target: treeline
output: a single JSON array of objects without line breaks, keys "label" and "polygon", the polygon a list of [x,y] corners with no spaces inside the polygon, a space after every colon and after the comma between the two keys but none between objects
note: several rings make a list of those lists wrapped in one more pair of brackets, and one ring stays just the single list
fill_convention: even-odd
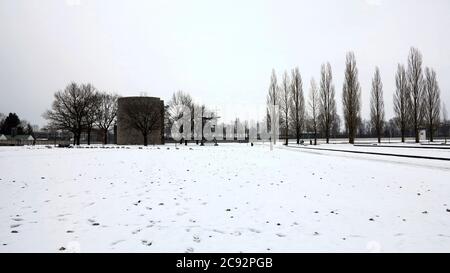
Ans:
[{"label": "treeline", "polygon": [[118,101],[118,95],[98,91],[92,84],[78,84],[72,81],[66,88],[55,93],[51,109],[46,111],[43,115],[49,122],[49,127],[56,129],[69,131],[74,135],[74,144],[79,145],[82,132],[87,132],[87,136],[88,146],[90,143],[91,133],[94,127],[100,129],[103,133],[103,142],[107,144],[108,131],[115,122],[118,108],[117,99]]},{"label": "treeline", "polygon": [[[411,47],[406,65],[398,64],[396,75],[396,89],[393,97],[395,117],[388,123],[385,119],[385,110],[382,81],[379,68],[375,67],[371,85],[370,108],[370,119],[368,123],[372,134],[377,137],[379,143],[384,135],[386,127],[390,127],[394,124],[400,131],[403,143],[408,131],[412,131],[416,142],[419,142],[419,132],[421,128],[426,127],[432,141],[437,128],[441,125],[440,114],[441,110],[440,91],[435,70],[429,67],[422,69],[422,55],[418,49]],[[273,69],[267,97],[267,106],[278,105],[280,109],[280,116],[281,130],[286,139],[284,144],[288,144],[288,135],[295,135],[298,144],[303,132],[312,132],[315,145],[319,135],[325,138],[328,144],[331,135],[341,135],[340,130],[341,119],[336,110],[336,97],[331,66],[328,62],[321,66],[319,83],[318,86],[314,78],[310,80],[308,97],[306,100],[303,90],[303,81],[298,68],[292,69],[290,73],[283,72],[281,83],[278,83],[276,74]],[[354,53],[348,52],[346,58],[342,96],[343,119],[345,127],[344,135],[348,138],[349,143],[354,143],[356,136],[368,125],[361,117],[361,89],[358,77],[358,70]]]}]

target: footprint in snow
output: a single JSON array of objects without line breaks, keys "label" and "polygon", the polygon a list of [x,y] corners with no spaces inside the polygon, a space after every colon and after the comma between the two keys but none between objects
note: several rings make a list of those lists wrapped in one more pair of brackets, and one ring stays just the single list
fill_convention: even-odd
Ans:
[{"label": "footprint in snow", "polygon": [[261,233],[261,231],[253,228],[249,228],[249,231],[256,233]]},{"label": "footprint in snow", "polygon": [[132,233],[133,235],[138,233],[142,230],[140,229],[136,229],[138,230],[134,230]]},{"label": "footprint in snow", "polygon": [[194,251],[195,250],[191,247],[190,247],[186,249],[185,253],[193,253]]},{"label": "footprint in snow", "polygon": [[218,233],[225,234],[225,232],[217,229],[213,229],[213,231]]},{"label": "footprint in snow", "polygon": [[112,241],[111,246],[114,246],[120,243],[126,241],[124,240],[118,240],[113,242]]},{"label": "footprint in snow", "polygon": [[193,237],[193,241],[197,243],[201,243],[199,242],[201,241],[198,235],[194,235]]}]

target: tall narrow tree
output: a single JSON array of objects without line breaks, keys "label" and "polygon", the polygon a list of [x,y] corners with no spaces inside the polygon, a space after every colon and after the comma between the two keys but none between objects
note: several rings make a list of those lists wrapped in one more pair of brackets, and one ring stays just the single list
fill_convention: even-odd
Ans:
[{"label": "tall narrow tree", "polygon": [[411,103],[411,98],[409,94],[408,83],[406,72],[404,65],[398,64],[395,78],[396,84],[396,89],[393,100],[394,100],[394,104],[395,120],[397,125],[400,130],[401,136],[401,141],[405,142],[406,131],[409,126],[410,122],[410,115],[409,111]]},{"label": "tall narrow tree", "polygon": [[313,77],[310,82],[311,88],[310,86],[309,101],[309,110],[311,117],[312,128],[314,133],[314,145],[317,145],[317,138],[318,120],[319,112],[320,100],[318,91],[316,83]]},{"label": "tall narrow tree", "polygon": [[330,133],[333,121],[335,118],[336,111],[335,94],[335,90],[334,86],[332,82],[332,74],[331,65],[329,63],[322,65],[321,69],[320,88],[320,112],[319,117],[321,125],[322,130],[326,139],[326,143],[329,143]]},{"label": "tall narrow tree", "polygon": [[430,141],[433,142],[433,137],[434,131],[438,128],[440,120],[440,91],[437,80],[435,71],[427,67],[425,70],[424,96],[425,110],[425,117],[429,131],[430,135]]},{"label": "tall narrow tree", "polygon": [[274,130],[276,130],[276,128],[272,128],[271,123],[273,117],[270,116],[270,114],[274,115],[276,113],[270,113],[273,111],[270,109],[277,110],[275,109],[279,104],[279,89],[278,87],[276,74],[274,68],[272,71],[270,83],[267,98],[267,125],[270,130],[272,130],[272,141],[275,145],[276,144],[276,140],[274,136],[275,134]]},{"label": "tall narrow tree", "polygon": [[296,139],[296,143],[299,144],[302,130],[304,124],[305,108],[302,80],[298,67],[297,67],[291,71],[291,82],[290,87],[291,99],[292,103],[290,116],[293,126],[295,130]]},{"label": "tall narrow tree", "polygon": [[445,145],[447,142],[447,137],[449,134],[449,125],[448,114],[445,103],[443,101],[442,106],[442,122],[441,126],[444,128],[443,133],[445,137]]},{"label": "tall narrow tree", "polygon": [[285,145],[288,145],[289,133],[289,116],[290,112],[291,100],[289,77],[286,71],[285,70],[280,88],[280,93],[281,113],[283,116],[282,120],[284,129],[285,141]]},{"label": "tall narrow tree", "polygon": [[346,61],[345,78],[343,86],[343,107],[345,123],[348,133],[349,143],[353,144],[355,139],[356,134],[359,120],[360,120],[360,113],[361,103],[360,105],[361,90],[360,85],[358,79],[358,70],[356,66],[356,61],[355,56],[353,52],[349,52],[346,57]]},{"label": "tall narrow tree", "polygon": [[407,71],[408,85],[409,93],[411,97],[411,118],[415,136],[415,142],[418,143],[419,141],[419,132],[421,124],[422,124],[424,108],[423,105],[423,83],[422,60],[422,55],[419,50],[415,48],[411,48],[408,58],[408,67]]},{"label": "tall narrow tree", "polygon": [[378,66],[376,67],[374,76],[372,80],[371,101],[370,100],[371,118],[371,122],[372,126],[375,130],[377,135],[378,143],[382,142],[381,141],[381,137],[383,129],[385,114],[384,110],[383,87],[380,74]]}]

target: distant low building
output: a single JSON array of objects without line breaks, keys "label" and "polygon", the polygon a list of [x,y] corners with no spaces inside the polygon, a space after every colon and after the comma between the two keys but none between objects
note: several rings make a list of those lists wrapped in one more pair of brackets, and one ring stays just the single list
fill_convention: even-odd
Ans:
[{"label": "distant low building", "polygon": [[0,144],[5,145],[33,145],[35,142],[35,138],[31,135],[18,135],[14,136],[8,135],[0,135]]}]

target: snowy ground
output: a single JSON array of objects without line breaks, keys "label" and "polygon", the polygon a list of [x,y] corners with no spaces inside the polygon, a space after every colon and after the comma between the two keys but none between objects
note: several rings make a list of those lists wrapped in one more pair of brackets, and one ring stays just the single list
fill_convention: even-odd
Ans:
[{"label": "snowy ground", "polygon": [[[74,251],[151,252],[254,252],[349,251],[353,252],[390,251],[408,252],[413,251],[450,251],[450,162],[433,160],[400,158],[297,149],[278,146],[271,152],[268,145],[222,144],[217,147],[181,146],[177,149],[172,145],[140,149],[133,147],[126,149],[71,149],[36,147],[0,147],[0,252],[60,252]],[[338,147],[331,145],[320,145],[320,147]]]},{"label": "snowy ground", "polygon": [[[424,156],[429,157],[442,158],[450,160],[450,146],[448,147],[425,146],[420,144],[414,145],[409,144],[405,145],[395,144],[396,145],[382,144],[381,146],[373,145],[362,144],[353,146],[348,144],[334,144],[332,145],[307,145],[308,148],[341,150],[346,151],[357,151],[389,154],[400,155]],[[432,160],[431,162],[433,165],[434,163]],[[290,145],[295,147],[296,145]],[[425,161],[428,163],[430,161]]]}]

